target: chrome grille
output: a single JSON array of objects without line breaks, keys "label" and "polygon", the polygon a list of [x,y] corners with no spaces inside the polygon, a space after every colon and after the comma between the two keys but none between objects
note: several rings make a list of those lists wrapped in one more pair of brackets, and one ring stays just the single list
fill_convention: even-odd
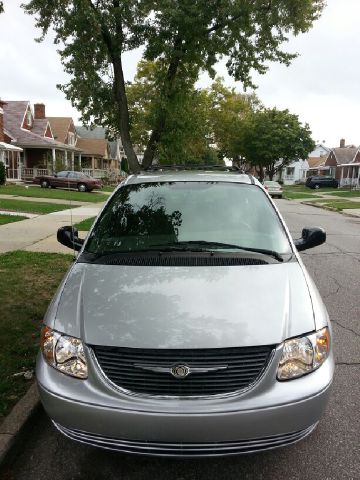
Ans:
[{"label": "chrome grille", "polygon": [[[133,392],[158,396],[198,396],[224,394],[244,389],[256,381],[268,363],[272,351],[275,346],[244,347],[238,348],[182,350],[178,349],[144,349],[101,346],[93,346],[94,353],[100,366],[104,373],[113,383],[122,388]],[[185,378],[177,379],[169,372],[174,365],[184,365],[194,370]],[[197,368],[204,370],[208,367],[209,371],[196,372]],[[159,367],[163,370],[168,368],[168,372],[156,371]],[[214,367],[225,367],[218,370],[214,370]]]}]

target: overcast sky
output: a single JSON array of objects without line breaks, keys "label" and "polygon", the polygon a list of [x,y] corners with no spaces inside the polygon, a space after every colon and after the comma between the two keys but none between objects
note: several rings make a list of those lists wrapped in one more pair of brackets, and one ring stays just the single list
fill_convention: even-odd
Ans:
[{"label": "overcast sky", "polygon": [[[348,144],[360,145],[360,122],[359,118],[360,104],[360,37],[359,32],[360,0],[328,0],[328,4],[321,19],[316,22],[310,32],[290,40],[285,49],[301,54],[289,67],[273,64],[264,76],[254,75],[255,82],[258,86],[257,94],[267,107],[288,108],[291,113],[298,114],[302,122],[308,122],[313,133],[313,139],[317,142],[323,142],[330,147],[338,146],[340,138],[345,138]],[[23,0],[4,0],[5,13],[0,15],[0,98],[10,100],[27,100],[46,103],[47,116],[72,116],[76,121],[79,116],[55,85],[67,81],[54,45],[49,37],[42,43],[36,43],[33,39],[39,35],[34,26],[34,18],[24,14],[20,7]],[[137,51],[126,55],[124,61],[125,75],[127,79],[132,79],[141,53]],[[227,76],[223,62],[217,68],[219,74],[224,76],[227,84],[235,85],[240,92],[243,87]],[[210,81],[203,75],[199,84],[206,87]]]}]

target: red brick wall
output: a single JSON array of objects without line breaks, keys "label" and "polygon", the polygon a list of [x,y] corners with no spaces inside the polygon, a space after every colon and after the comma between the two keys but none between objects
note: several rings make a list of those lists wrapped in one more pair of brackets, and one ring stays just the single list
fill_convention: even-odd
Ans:
[{"label": "red brick wall", "polygon": [[337,167],[336,170],[335,174],[335,178],[338,180],[340,180],[341,176],[341,168],[338,167],[337,163],[336,158],[333,152],[330,152],[330,153],[325,163],[325,166],[333,167]]},{"label": "red brick wall", "polygon": [[41,103],[36,103],[38,104],[34,104],[34,113],[35,119],[44,119],[45,117],[45,105]]},{"label": "red brick wall", "polygon": [[53,138],[51,131],[51,129],[49,125],[48,126],[45,133],[45,137],[52,138]]},{"label": "red brick wall", "polygon": [[5,132],[4,135],[4,141],[5,143],[9,143],[10,144],[12,140],[8,135],[7,136]]}]

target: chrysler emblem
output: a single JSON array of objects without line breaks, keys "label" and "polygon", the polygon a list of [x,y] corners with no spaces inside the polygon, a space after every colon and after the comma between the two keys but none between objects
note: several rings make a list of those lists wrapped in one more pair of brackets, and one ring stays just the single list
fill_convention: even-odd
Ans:
[{"label": "chrysler emblem", "polygon": [[182,379],[188,376],[190,372],[190,368],[188,366],[184,365],[177,365],[171,368],[171,373],[174,377],[178,379]]}]

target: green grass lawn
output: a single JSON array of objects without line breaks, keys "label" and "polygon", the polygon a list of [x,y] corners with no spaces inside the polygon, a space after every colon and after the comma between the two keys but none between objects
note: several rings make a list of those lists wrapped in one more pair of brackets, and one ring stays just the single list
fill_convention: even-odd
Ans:
[{"label": "green grass lawn", "polygon": [[96,217],[91,217],[91,218],[84,220],[74,225],[79,231],[89,231]]},{"label": "green grass lawn", "polygon": [[319,196],[311,193],[295,192],[288,190],[286,191],[284,191],[283,194],[284,198],[291,199],[296,199],[315,198],[320,198]]},{"label": "green grass lawn", "polygon": [[283,185],[284,194],[285,193],[289,192],[298,193],[309,193],[311,194],[315,192],[318,193],[325,193],[339,191],[344,191],[341,189],[336,189],[332,187],[323,187],[317,190],[315,189],[311,189],[307,187],[304,185]]},{"label": "green grass lawn", "polygon": [[360,203],[358,202],[353,202],[345,200],[336,200],[332,201],[327,201],[324,205],[324,206],[334,208],[340,211],[346,209],[360,209]]},{"label": "green grass lawn", "polygon": [[309,200],[313,203],[321,204],[321,206],[329,207],[334,208],[340,211],[344,209],[360,209],[360,202],[353,202],[349,200],[335,200],[324,199],[320,200]]},{"label": "green grass lawn", "polygon": [[15,215],[10,215],[0,214],[0,226],[8,223],[12,223],[26,219],[26,217]]},{"label": "green grass lawn", "polygon": [[48,198],[66,200],[71,200],[85,202],[97,203],[105,201],[108,199],[108,195],[96,192],[81,192],[56,189],[44,189],[39,186],[6,185],[8,186],[0,186],[0,194],[21,196],[43,198]]},{"label": "green grass lawn", "polygon": [[52,204],[41,202],[29,202],[25,200],[9,199],[0,199],[0,210],[7,210],[11,211],[31,213],[38,214],[46,214],[58,211],[69,209],[69,204]]},{"label": "green grass lawn", "polygon": [[1,311],[0,334],[0,416],[5,416],[26,391],[32,382],[25,379],[22,375],[14,376],[14,374],[34,369],[36,356],[38,349],[41,324],[48,305],[61,280],[72,261],[72,255],[63,255],[57,254],[17,251],[0,255],[0,299]]},{"label": "green grass lawn", "polygon": [[113,192],[117,186],[106,186],[102,188],[101,191],[108,192]]},{"label": "green grass lawn", "polygon": [[340,190],[342,191],[328,193],[330,194],[328,195],[342,197],[347,198],[356,197],[360,197],[360,190],[355,190],[349,191],[351,190],[344,191],[346,190]]}]

